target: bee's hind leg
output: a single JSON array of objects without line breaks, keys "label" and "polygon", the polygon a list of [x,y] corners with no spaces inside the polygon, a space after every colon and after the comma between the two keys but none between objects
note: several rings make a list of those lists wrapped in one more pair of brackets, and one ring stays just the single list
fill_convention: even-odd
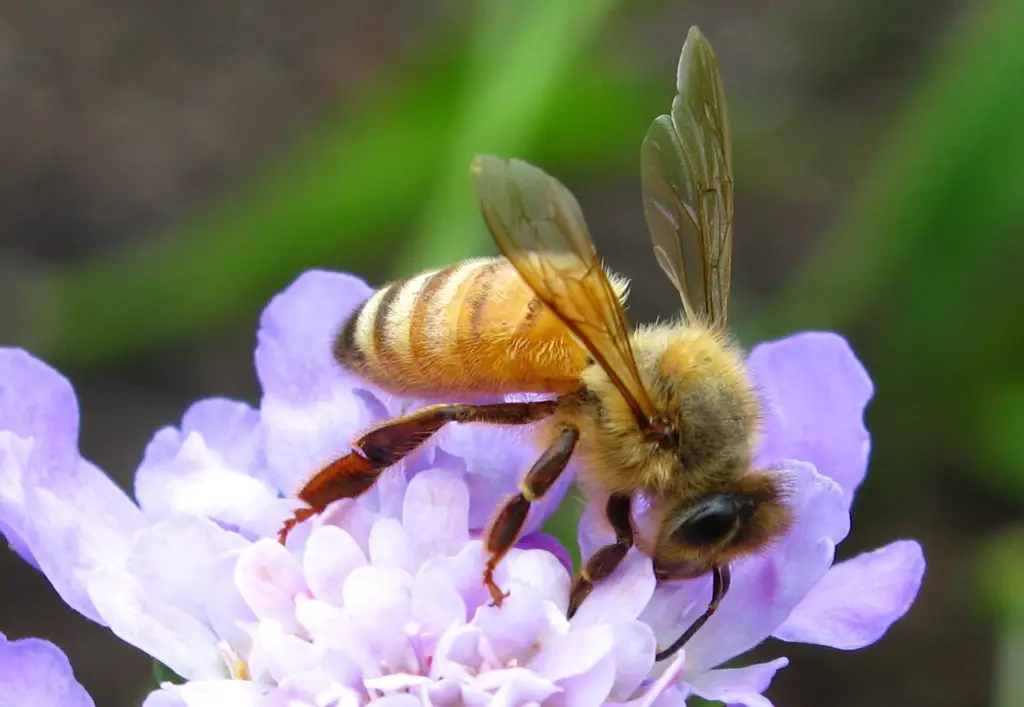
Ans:
[{"label": "bee's hind leg", "polygon": [[278,534],[279,541],[284,544],[290,531],[298,524],[324,511],[329,504],[340,499],[357,497],[369,490],[383,471],[401,460],[448,423],[466,423],[477,422],[514,425],[526,424],[545,418],[554,412],[557,402],[549,400],[527,402],[511,402],[482,405],[454,404],[441,404],[429,406],[383,423],[367,432],[356,441],[350,453],[335,460],[310,478],[298,492],[298,498],[308,506],[295,510],[292,517],[284,522]]},{"label": "bee's hind leg", "polygon": [[494,606],[500,607],[507,594],[500,589],[494,580],[494,572],[502,559],[515,544],[524,525],[532,502],[542,497],[553,485],[567,466],[579,437],[579,429],[573,424],[564,424],[557,439],[546,449],[522,480],[519,493],[505,501],[496,514],[485,535],[485,547],[490,556],[486,564],[483,581],[490,593]]},{"label": "bee's hind leg", "polygon": [[606,516],[616,533],[616,541],[597,550],[589,559],[573,581],[567,615],[569,619],[575,614],[581,604],[591,592],[595,583],[604,579],[613,573],[634,543],[634,535],[630,515],[631,498],[627,495],[614,494],[609,497],[606,507]]}]

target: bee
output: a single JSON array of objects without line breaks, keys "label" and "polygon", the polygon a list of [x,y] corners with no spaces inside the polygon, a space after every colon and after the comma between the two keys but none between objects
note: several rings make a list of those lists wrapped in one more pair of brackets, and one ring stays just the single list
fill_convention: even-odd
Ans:
[{"label": "bee", "polygon": [[[294,525],[324,510],[331,502],[365,493],[381,474],[450,422],[533,426],[544,449],[513,495],[498,509],[485,535],[486,560],[483,581],[498,607],[506,596],[494,581],[494,570],[519,537],[531,503],[546,494],[575,454],[579,459],[578,484],[603,507],[617,539],[594,553],[574,579],[568,604],[571,617],[595,585],[609,576],[633,546],[651,556],[657,577],[664,581],[712,575],[712,598],[706,611],[676,642],[656,654],[659,661],[671,656],[709,619],[730,587],[730,564],[765,547],[792,525],[784,476],[752,465],[760,406],[741,350],[728,333],[733,207],[731,146],[723,84],[711,46],[695,26],[683,45],[671,114],[657,117],[641,144],[643,206],[657,261],[678,292],[683,306],[677,321],[639,326],[631,332],[624,310],[628,283],[602,266],[576,199],[559,181],[526,162],[482,155],[473,161],[470,173],[485,221],[503,257],[474,259],[391,283],[370,296],[342,325],[333,344],[339,364],[390,392],[441,401],[469,400],[475,396],[530,392],[551,393],[550,399],[489,404],[439,402],[378,425],[355,441],[352,451],[313,476],[297,495],[306,503],[282,527],[281,542]],[[634,530],[632,503],[642,493],[654,531],[644,538]]]}]

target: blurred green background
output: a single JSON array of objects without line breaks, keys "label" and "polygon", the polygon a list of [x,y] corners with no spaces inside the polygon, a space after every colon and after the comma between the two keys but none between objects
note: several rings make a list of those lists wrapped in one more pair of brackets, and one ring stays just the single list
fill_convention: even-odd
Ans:
[{"label": "blurred green background", "polygon": [[[828,328],[847,334],[877,383],[868,419],[874,438],[871,472],[854,508],[854,534],[839,550],[843,557],[899,536],[919,538],[930,564],[918,605],[877,645],[855,653],[769,644],[762,652],[794,659],[768,692],[778,705],[1024,705],[1024,366],[1024,267],[1024,4],[1018,0],[843,0],[754,3],[664,0],[483,0],[273,3],[268,0],[114,5],[96,0],[11,1],[0,9],[0,342],[28,347],[69,373],[83,400],[82,450],[126,486],[154,428],[177,421],[191,399],[216,394],[259,400],[251,357],[258,313],[268,299],[307,267],[337,268],[359,273],[373,282],[491,250],[472,197],[466,166],[476,151],[521,156],[557,175],[577,193],[606,262],[634,280],[630,314],[637,320],[670,315],[678,302],[647,248],[639,192],[639,144],[651,120],[670,106],[677,55],[689,25],[699,24],[717,51],[729,97],[735,145],[736,223],[733,320],[745,344],[803,329]],[[150,668],[146,659],[63,607],[42,578],[0,550],[5,597],[0,626],[11,637],[43,634],[63,646],[99,705],[130,705],[144,692]]]}]

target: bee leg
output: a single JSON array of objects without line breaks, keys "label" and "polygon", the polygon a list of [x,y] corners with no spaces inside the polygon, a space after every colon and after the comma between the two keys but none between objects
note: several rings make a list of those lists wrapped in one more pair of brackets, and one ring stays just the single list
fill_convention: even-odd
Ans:
[{"label": "bee leg", "polygon": [[429,406],[382,424],[366,433],[355,442],[352,452],[335,460],[308,480],[298,493],[298,498],[309,506],[295,511],[293,517],[285,521],[277,536],[283,545],[294,526],[324,511],[329,504],[337,500],[357,497],[371,488],[381,473],[413,451],[447,423],[482,422],[496,424],[526,424],[546,417],[554,412],[558,402],[552,400],[517,403],[501,403],[486,405],[444,404]]},{"label": "bee leg", "polygon": [[510,549],[514,546],[525,523],[531,503],[540,498],[551,488],[569,462],[579,437],[579,430],[575,425],[564,424],[558,438],[541,455],[521,481],[519,493],[505,501],[496,514],[485,536],[485,547],[490,556],[486,564],[483,581],[490,593],[493,606],[500,607],[507,594],[498,587],[493,576],[497,566]]},{"label": "bee leg", "polygon": [[606,545],[595,552],[574,579],[571,591],[567,617],[572,618],[584,600],[591,592],[595,584],[612,574],[624,558],[635,541],[630,516],[631,497],[627,495],[614,494],[609,497],[606,507],[606,515],[616,534],[616,542]]},{"label": "bee leg", "polygon": [[713,579],[712,598],[705,612],[668,648],[657,653],[655,658],[656,662],[660,662],[674,655],[685,643],[689,641],[717,610],[721,601],[728,592],[731,580],[730,568],[726,565],[713,568]]}]

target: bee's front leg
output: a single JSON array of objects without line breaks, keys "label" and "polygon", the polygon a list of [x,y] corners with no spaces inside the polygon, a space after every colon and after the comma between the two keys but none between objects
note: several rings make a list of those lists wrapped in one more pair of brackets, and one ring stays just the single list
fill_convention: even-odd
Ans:
[{"label": "bee's front leg", "polygon": [[590,557],[573,582],[567,615],[569,619],[574,615],[583,601],[591,592],[595,583],[611,575],[622,561],[634,543],[634,534],[630,517],[631,498],[627,495],[613,494],[609,497],[606,507],[606,516],[616,535],[616,541],[599,549]]},{"label": "bee's front leg", "polygon": [[658,651],[655,658],[656,662],[660,662],[674,655],[683,645],[689,641],[717,610],[721,601],[728,592],[731,581],[731,573],[728,564],[716,567],[712,569],[713,577],[712,597],[705,612],[668,648]]},{"label": "bee's front leg", "polygon": [[532,502],[542,497],[553,485],[567,466],[579,437],[579,429],[573,424],[564,424],[558,437],[544,452],[524,477],[520,486],[521,492],[508,499],[500,508],[485,535],[485,547],[490,556],[486,564],[483,581],[490,593],[494,606],[500,607],[507,594],[500,589],[494,580],[494,572],[501,560],[515,544],[524,525]]}]

